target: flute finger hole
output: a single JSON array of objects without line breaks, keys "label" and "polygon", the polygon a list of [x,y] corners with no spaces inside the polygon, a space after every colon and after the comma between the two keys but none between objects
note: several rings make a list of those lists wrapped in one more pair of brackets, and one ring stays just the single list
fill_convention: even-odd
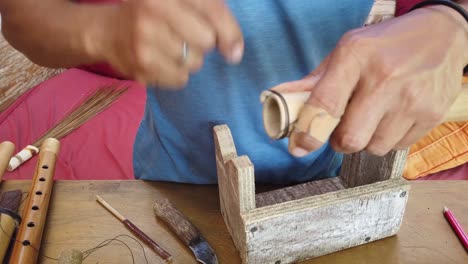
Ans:
[{"label": "flute finger hole", "polygon": [[35,206],[32,206],[32,210],[39,210],[39,207],[37,205],[33,205]]},{"label": "flute finger hole", "polygon": [[26,225],[29,227],[34,227],[35,225],[35,223],[34,222],[30,222]]},{"label": "flute finger hole", "polygon": [[38,180],[44,182],[46,179],[43,177],[42,177]]},{"label": "flute finger hole", "polygon": [[21,242],[23,243],[22,244],[25,246],[29,246],[31,244],[29,240],[25,240]]},{"label": "flute finger hole", "polygon": [[38,191],[34,194],[38,195],[42,195],[43,193],[40,191]]},{"label": "flute finger hole", "polygon": [[42,168],[44,169],[48,169],[49,168],[48,165],[43,165]]}]

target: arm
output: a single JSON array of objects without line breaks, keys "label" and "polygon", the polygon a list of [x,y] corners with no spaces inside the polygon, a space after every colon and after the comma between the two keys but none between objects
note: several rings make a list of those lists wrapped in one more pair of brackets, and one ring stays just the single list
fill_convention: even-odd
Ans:
[{"label": "arm", "polygon": [[43,0],[39,6],[35,0],[1,0],[0,5],[0,11],[2,15],[2,30],[3,34],[10,44],[23,53],[34,62],[41,65],[51,67],[68,67],[99,62],[105,59],[96,51],[100,49],[96,45],[103,42],[98,38],[104,35],[101,31],[107,29],[102,24],[116,13],[116,6],[110,5],[103,5],[95,6],[74,3],[66,0]]},{"label": "arm", "polygon": [[[229,63],[238,64],[243,56],[243,39],[240,27],[223,0],[200,1],[196,0],[158,1],[149,0],[125,1],[117,5],[108,4],[92,5],[74,3],[69,0],[43,0],[39,6],[35,0],[0,0],[0,9],[3,19],[3,33],[10,44],[23,53],[36,64],[52,67],[68,67],[99,62],[106,62],[126,77],[133,78],[139,81],[158,85],[167,88],[180,88],[186,84],[190,74],[199,70],[202,65],[205,54],[215,48],[221,52]],[[182,52],[187,45],[189,49],[188,53]]]}]

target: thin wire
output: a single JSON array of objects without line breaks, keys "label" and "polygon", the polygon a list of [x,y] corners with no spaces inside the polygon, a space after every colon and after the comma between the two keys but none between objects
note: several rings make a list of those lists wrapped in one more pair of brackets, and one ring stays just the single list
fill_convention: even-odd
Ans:
[{"label": "thin wire", "polygon": [[112,242],[112,240],[117,240],[117,238],[122,237],[126,237],[130,238],[139,244],[143,252],[144,257],[147,264],[149,264],[149,262],[147,258],[146,252],[141,242],[131,236],[123,234],[122,234],[110,239],[108,239],[100,243],[96,246],[83,252],[83,255],[87,255],[83,258],[83,260],[85,259],[94,252],[98,249],[99,249],[106,246]]},{"label": "thin wire", "polygon": [[[113,241],[116,241],[120,242],[125,245],[130,252],[132,259],[132,263],[135,264],[134,254],[133,253],[130,247],[124,242],[118,239],[114,238],[110,239],[108,239],[102,242],[97,246],[92,249],[91,250],[83,259],[83,261],[92,253],[98,249],[99,249],[108,245]],[[106,244],[103,244],[104,243]],[[102,244],[104,245],[101,245]]]},{"label": "thin wire", "polygon": [[[146,252],[142,244],[136,239],[128,235],[122,234],[111,239],[107,239],[100,243],[96,246],[83,252],[84,258],[83,256],[83,260],[84,260],[97,250],[103,247],[104,247],[108,246],[111,242],[116,241],[120,242],[121,243],[126,246],[129,251],[131,255],[133,264],[135,263],[135,260],[133,252],[129,246],[128,245],[128,244],[121,240],[117,239],[119,237],[126,237],[130,238],[136,242],[137,242],[140,247],[141,247],[146,263],[149,264],[148,258],[147,257]],[[11,236],[4,230],[2,225],[0,225],[0,228],[3,233],[11,240],[24,246],[28,246],[35,250],[38,254],[39,256],[52,260],[57,261],[60,259],[52,257],[51,257],[45,254],[42,254],[39,249],[36,248],[30,244],[29,245],[25,245],[20,241]],[[15,226],[18,227],[18,225]]]},{"label": "thin wire", "polygon": [[[38,254],[39,255],[49,259],[58,261],[59,259],[48,256],[44,254],[41,254],[39,250],[30,244],[28,245],[24,245],[21,241],[17,240],[11,236],[4,230],[2,225],[0,225],[0,228],[5,235],[11,240],[17,243],[19,243],[25,246],[29,246],[37,252]],[[18,225],[15,226],[18,227]]]},{"label": "thin wire", "polygon": [[29,192],[22,192],[22,196],[23,194],[27,194],[26,195],[20,202],[18,206],[18,208],[21,206],[28,197],[29,196]]}]

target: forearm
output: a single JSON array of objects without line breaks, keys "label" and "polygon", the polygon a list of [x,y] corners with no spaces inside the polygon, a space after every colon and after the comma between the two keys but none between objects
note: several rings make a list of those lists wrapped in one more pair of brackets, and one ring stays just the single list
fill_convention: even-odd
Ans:
[{"label": "forearm", "polygon": [[43,0],[39,6],[35,0],[1,0],[0,5],[0,11],[2,15],[2,31],[4,36],[10,44],[23,53],[34,62],[41,65],[51,67],[69,67],[98,62],[104,59],[99,52],[98,46],[102,44],[101,31],[109,30],[102,23],[115,13],[116,6],[108,5],[86,5],[76,4],[66,0]]}]

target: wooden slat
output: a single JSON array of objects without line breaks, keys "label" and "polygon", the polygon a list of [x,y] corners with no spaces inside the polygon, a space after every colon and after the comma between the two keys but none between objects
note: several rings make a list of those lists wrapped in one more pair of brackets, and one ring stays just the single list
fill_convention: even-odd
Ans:
[{"label": "wooden slat", "polygon": [[368,153],[364,151],[348,155],[345,155],[342,165],[340,176],[342,179],[345,186],[349,188],[369,184],[394,178],[398,178],[402,176],[403,170],[406,163],[406,159],[408,151],[404,150],[402,151],[392,151],[384,157],[376,156]]},{"label": "wooden slat", "polygon": [[304,198],[312,196],[326,193],[341,190],[345,188],[340,178],[338,176],[333,178],[325,179],[317,181],[313,181],[289,187],[284,188],[262,193],[256,194],[256,204],[257,208],[261,207],[285,202]]},{"label": "wooden slat", "polygon": [[[295,263],[313,257],[324,255],[394,235],[399,229],[403,219],[403,215],[408,196],[408,186],[400,181],[398,185],[397,180],[392,180],[374,184],[380,185],[381,191],[375,190],[376,186],[370,186],[372,191],[366,191],[359,187],[355,190],[350,189],[322,195],[310,197],[306,199],[288,202],[274,206],[262,207],[253,211],[246,217],[247,249],[247,258],[245,263]],[[385,184],[388,182],[397,183],[392,186]],[[263,215],[259,212],[263,209]]]}]

